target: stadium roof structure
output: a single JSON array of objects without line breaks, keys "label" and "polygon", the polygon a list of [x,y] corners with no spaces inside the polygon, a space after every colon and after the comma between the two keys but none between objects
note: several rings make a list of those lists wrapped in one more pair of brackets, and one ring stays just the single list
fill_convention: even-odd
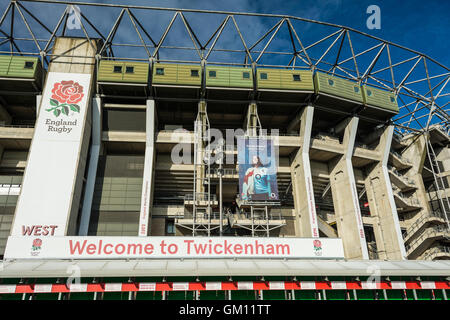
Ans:
[{"label": "stadium roof structure", "polygon": [[376,269],[380,276],[448,276],[450,261],[365,261],[313,260],[315,261],[296,259],[164,259],[136,260],[131,259],[127,260],[40,260],[32,261],[23,260],[3,261],[2,278],[37,277],[48,276],[50,272],[54,277],[65,277],[69,268],[77,267],[83,270],[83,277],[92,277],[103,276],[107,277],[122,276],[179,276],[186,275],[186,271],[193,276],[215,276],[225,274],[229,276],[276,276],[280,275],[305,276],[366,276]]},{"label": "stadium roof structure", "polygon": [[169,62],[290,68],[316,70],[396,93],[400,111],[393,119],[397,134],[404,135],[428,132],[435,125],[440,125],[446,133],[450,133],[449,94],[450,71],[448,67],[420,52],[345,26],[287,15],[169,8],[98,3],[39,0],[15,0],[8,4],[0,18],[0,54],[39,55],[45,67],[53,59],[52,48],[55,38],[61,36],[77,36],[89,39],[102,38],[103,44],[97,59]]}]

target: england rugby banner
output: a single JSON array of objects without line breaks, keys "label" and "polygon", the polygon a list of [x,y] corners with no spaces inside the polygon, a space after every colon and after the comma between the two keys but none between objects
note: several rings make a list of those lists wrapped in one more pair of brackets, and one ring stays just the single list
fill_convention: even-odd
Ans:
[{"label": "england rugby banner", "polygon": [[240,199],[246,201],[271,201],[278,200],[277,173],[277,154],[272,140],[266,138],[238,137],[238,144],[239,183]]},{"label": "england rugby banner", "polygon": [[11,236],[8,240],[8,244],[4,255],[5,259],[122,259],[133,258],[140,259],[155,258],[159,259],[172,258],[291,258],[316,259],[344,259],[344,253],[341,238],[269,238],[241,237],[103,237],[15,237]]},{"label": "england rugby banner", "polygon": [[78,190],[80,184],[77,180],[78,170],[85,168],[81,164],[85,162],[83,150],[87,150],[86,145],[82,150],[82,145],[88,143],[90,128],[87,118],[90,96],[90,90],[91,74],[64,73],[50,72],[47,77],[33,136],[22,186],[16,209],[12,232],[12,236],[25,236],[28,229],[36,228],[41,229],[43,235],[54,236],[65,236],[71,213],[79,210],[76,190]]}]

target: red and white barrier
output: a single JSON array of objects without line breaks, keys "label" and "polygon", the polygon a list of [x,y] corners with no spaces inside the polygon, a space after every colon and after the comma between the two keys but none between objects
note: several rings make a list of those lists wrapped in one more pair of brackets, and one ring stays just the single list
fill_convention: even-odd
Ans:
[{"label": "red and white barrier", "polygon": [[106,283],[72,284],[68,286],[65,284],[16,284],[0,285],[0,294],[37,293],[100,292],[123,292],[166,291],[183,291],[228,290],[337,290],[363,290],[384,289],[388,290],[419,289],[450,289],[450,282],[446,281],[396,281],[386,282],[344,281],[228,281],[226,282],[184,282],[118,283]]}]

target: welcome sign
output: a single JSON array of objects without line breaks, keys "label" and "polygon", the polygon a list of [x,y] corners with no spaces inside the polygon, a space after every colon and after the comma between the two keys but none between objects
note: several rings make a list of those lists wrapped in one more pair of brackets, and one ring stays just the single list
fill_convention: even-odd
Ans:
[{"label": "welcome sign", "polygon": [[312,259],[344,259],[344,253],[341,239],[337,238],[273,238],[235,237],[92,237],[9,237],[4,259],[106,259],[155,258],[159,259],[172,258],[297,258]]},{"label": "welcome sign", "polygon": [[39,112],[31,145],[21,191],[18,201],[11,235],[16,236],[25,236],[26,230],[51,230],[53,236],[62,236],[66,234],[70,214],[72,206],[77,174],[79,167],[82,142],[86,140],[84,134],[86,130],[90,93],[91,74],[64,73],[50,72],[47,77]]}]

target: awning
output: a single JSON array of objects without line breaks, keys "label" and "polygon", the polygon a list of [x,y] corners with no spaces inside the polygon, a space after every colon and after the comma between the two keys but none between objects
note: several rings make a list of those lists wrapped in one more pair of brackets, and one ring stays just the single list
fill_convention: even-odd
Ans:
[{"label": "awning", "polygon": [[450,276],[450,261],[380,261],[374,260],[356,261],[315,260],[285,259],[200,259],[152,260],[145,260],[16,260],[0,262],[0,278],[14,278],[41,277],[62,278],[69,277],[75,270],[79,270],[81,277],[147,277],[176,276],[379,276]]}]

